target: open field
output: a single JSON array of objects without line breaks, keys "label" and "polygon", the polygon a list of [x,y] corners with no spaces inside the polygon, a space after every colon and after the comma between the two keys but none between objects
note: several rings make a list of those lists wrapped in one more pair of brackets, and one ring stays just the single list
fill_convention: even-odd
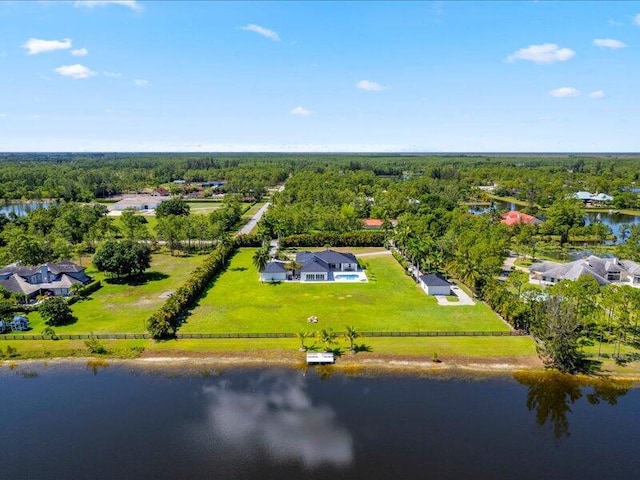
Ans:
[{"label": "open field", "polygon": [[[88,299],[79,301],[72,306],[73,313],[80,319],[74,324],[65,326],[55,327],[55,331],[60,334],[75,333],[120,333],[145,333],[145,321],[165,300],[159,297],[163,292],[172,291],[184,283],[189,274],[203,260],[204,256],[174,257],[164,254],[154,254],[152,258],[152,264],[146,275],[146,282],[137,285],[110,283],[105,278],[104,274],[96,271],[92,266],[87,268],[87,274],[102,282],[102,288],[92,294]],[[46,326],[38,313],[33,313],[28,316],[34,333],[40,333]]]},{"label": "open field", "polygon": [[[181,331],[185,333],[210,332],[288,332],[313,331],[329,328],[342,331],[346,325],[352,325],[361,331],[506,331],[510,328],[484,304],[445,308],[437,306],[436,298],[428,297],[406,274],[391,255],[364,257],[369,283],[338,283],[302,284],[298,283],[262,284],[252,263],[253,249],[241,249],[224,272],[192,311]],[[321,319],[315,324],[306,323],[311,314]]]}]

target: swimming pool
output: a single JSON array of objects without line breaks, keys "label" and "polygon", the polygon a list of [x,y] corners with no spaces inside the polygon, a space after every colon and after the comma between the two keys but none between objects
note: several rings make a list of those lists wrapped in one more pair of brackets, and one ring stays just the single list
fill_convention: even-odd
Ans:
[{"label": "swimming pool", "polygon": [[335,274],[334,275],[334,280],[337,281],[348,281],[352,282],[357,281],[366,281],[366,277],[362,274],[352,273],[346,274],[348,273],[337,273]]}]

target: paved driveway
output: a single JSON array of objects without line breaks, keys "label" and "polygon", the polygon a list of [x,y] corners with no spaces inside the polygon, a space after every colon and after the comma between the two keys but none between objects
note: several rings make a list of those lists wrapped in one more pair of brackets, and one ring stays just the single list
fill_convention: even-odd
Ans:
[{"label": "paved driveway", "polygon": [[471,305],[475,305],[475,301],[462,289],[454,284],[451,288],[452,293],[458,297],[458,301],[456,302],[449,301],[446,296],[436,295],[436,299],[439,306],[456,306]]}]

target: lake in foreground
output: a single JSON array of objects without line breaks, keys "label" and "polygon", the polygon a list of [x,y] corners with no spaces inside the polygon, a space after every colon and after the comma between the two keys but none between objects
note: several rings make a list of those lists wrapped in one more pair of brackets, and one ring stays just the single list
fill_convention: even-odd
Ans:
[{"label": "lake in foreground", "polygon": [[448,380],[407,377],[352,378],[336,374],[322,380],[316,373],[287,370],[233,370],[217,375],[178,375],[110,367],[96,371],[79,366],[37,367],[21,365],[14,369],[0,367],[0,435],[4,449],[0,477],[10,479],[184,479],[290,479],[294,478],[433,479],[571,479],[636,478],[640,469],[640,390],[601,385],[587,386],[559,376],[529,375],[478,381]]}]

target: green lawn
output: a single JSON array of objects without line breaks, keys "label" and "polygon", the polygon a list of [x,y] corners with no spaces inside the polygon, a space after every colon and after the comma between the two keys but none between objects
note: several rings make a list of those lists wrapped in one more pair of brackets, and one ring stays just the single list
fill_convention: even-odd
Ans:
[{"label": "green lawn", "polygon": [[[403,271],[392,256],[365,257],[369,283],[348,284],[340,283],[302,284],[298,283],[262,284],[252,263],[253,249],[242,249],[232,260],[229,268],[219,278],[193,310],[181,332],[288,332],[311,331],[328,328],[342,331],[346,325],[352,325],[362,331],[505,331],[509,329],[486,305],[442,307],[437,305],[435,298],[427,296]],[[316,315],[320,321],[315,324],[307,324],[307,317]]]},{"label": "green lawn", "polygon": [[[163,292],[172,291],[184,283],[189,274],[203,260],[205,256],[175,257],[164,254],[154,254],[152,258],[152,264],[147,273],[149,280],[139,285],[116,284],[107,282],[103,273],[98,272],[91,266],[87,268],[87,274],[102,282],[102,288],[92,294],[89,299],[79,301],[72,306],[73,313],[80,319],[74,324],[55,328],[56,333],[141,333],[145,331],[144,322],[165,300],[159,297]],[[33,313],[28,316],[34,333],[39,333],[46,327],[38,313]]]},{"label": "green lawn", "polygon": [[[355,357],[345,356],[347,360],[364,360],[381,355],[399,355],[421,357],[430,361],[435,352],[442,361],[447,361],[447,357],[493,358],[500,357],[536,357],[534,341],[528,337],[436,337],[434,338],[359,338],[355,343],[367,345],[372,351],[358,353]],[[268,358],[285,359],[298,355],[302,358],[299,348],[299,341],[291,339],[190,339],[159,342],[148,340],[100,340],[112,356],[121,357],[134,356],[133,347],[143,347],[145,351],[160,353],[167,356],[174,356],[182,352],[233,354],[238,353],[256,353]],[[5,352],[8,344],[17,349],[18,358],[34,358],[84,356],[90,353],[82,340],[65,340],[49,341],[0,341],[0,351]],[[346,351],[348,344],[345,339],[339,339],[339,346]],[[306,342],[310,347],[313,343],[313,338]],[[0,361],[9,359],[5,356]]]},{"label": "green lawn", "polygon": [[264,202],[260,202],[253,205],[249,208],[243,213],[242,218],[247,220],[252,217],[259,211],[262,206],[264,206]]}]

